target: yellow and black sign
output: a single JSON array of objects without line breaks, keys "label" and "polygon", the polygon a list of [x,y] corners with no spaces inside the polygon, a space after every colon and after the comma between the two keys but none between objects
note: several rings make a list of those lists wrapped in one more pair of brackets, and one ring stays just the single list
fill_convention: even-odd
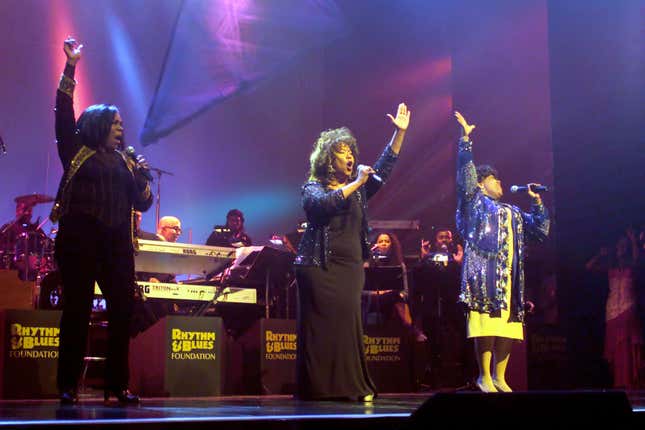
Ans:
[{"label": "yellow and black sign", "polygon": [[265,329],[264,334],[265,346],[265,360],[296,360],[296,345],[297,335],[292,331],[286,331],[277,332],[273,330]]},{"label": "yellow and black sign", "polygon": [[171,333],[170,346],[171,350],[170,357],[173,360],[216,360],[217,356],[215,350],[217,337],[215,331],[188,331],[177,328],[172,328]]},{"label": "yellow and black sign", "polygon": [[26,325],[21,323],[13,322],[10,326],[10,347],[8,353],[9,358],[17,358],[24,359],[28,358],[43,359],[57,359],[58,355],[59,339],[60,331],[59,327]]},{"label": "yellow and black sign", "polygon": [[[279,394],[291,394],[295,393],[296,357],[297,343],[296,324],[294,320],[271,318],[273,319],[262,319],[248,331],[249,339],[252,339],[251,345],[255,344],[259,347],[257,352],[259,356],[259,369],[249,369],[249,376],[259,374],[261,379],[256,387],[266,393]],[[257,389],[251,385],[250,389]]]},{"label": "yellow and black sign", "polygon": [[0,325],[3,329],[2,337],[3,341],[0,347],[3,365],[0,371],[0,397],[8,399],[56,397],[58,393],[56,386],[56,371],[59,357],[60,331],[59,327],[61,312],[53,310],[6,310],[0,310]]},{"label": "yellow and black sign", "polygon": [[401,336],[385,336],[381,337],[364,335],[363,340],[365,349],[366,361],[401,361],[400,349],[401,347]]},{"label": "yellow and black sign", "polygon": [[130,386],[144,396],[179,396],[216,396],[221,394],[223,384],[221,376],[223,349],[226,344],[226,337],[221,318],[217,317],[183,316],[169,315],[159,320],[145,331],[137,335],[131,342],[130,355]]}]

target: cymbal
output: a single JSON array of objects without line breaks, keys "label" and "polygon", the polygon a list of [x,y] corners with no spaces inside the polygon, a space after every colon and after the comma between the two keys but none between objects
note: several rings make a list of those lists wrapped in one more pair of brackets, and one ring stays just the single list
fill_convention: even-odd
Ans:
[{"label": "cymbal", "polygon": [[15,197],[14,201],[17,203],[21,203],[25,205],[33,205],[43,203],[53,202],[55,199],[50,196],[42,194],[37,194],[32,194]]}]

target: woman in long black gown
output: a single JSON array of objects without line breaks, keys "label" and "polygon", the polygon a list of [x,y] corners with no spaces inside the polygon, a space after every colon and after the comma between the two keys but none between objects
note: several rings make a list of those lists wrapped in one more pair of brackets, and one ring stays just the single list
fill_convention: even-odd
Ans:
[{"label": "woman in long black gown", "polygon": [[317,140],[310,158],[310,176],[302,191],[303,205],[307,218],[307,227],[300,244],[295,262],[299,296],[297,352],[297,397],[303,399],[345,399],[371,401],[376,393],[376,389],[369,375],[365,360],[361,319],[361,293],[364,282],[363,261],[370,257],[366,214],[367,200],[376,193],[388,176],[398,156],[409,123],[410,113],[404,103],[398,105],[396,117],[387,114],[397,130],[373,168],[355,163],[358,152],[355,139],[346,127],[323,131]]}]

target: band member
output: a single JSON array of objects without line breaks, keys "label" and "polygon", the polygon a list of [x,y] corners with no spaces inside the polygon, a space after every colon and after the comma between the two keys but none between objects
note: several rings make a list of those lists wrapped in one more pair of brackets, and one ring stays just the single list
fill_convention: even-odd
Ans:
[{"label": "band member", "polygon": [[[522,212],[519,208],[499,202],[503,194],[497,171],[487,165],[475,167],[473,162],[471,133],[475,126],[469,124],[459,112],[454,112],[461,129],[461,138],[458,145],[457,166],[457,193],[458,203],[456,215],[457,227],[465,242],[462,270],[461,290],[459,299],[467,308],[467,336],[474,339],[475,353],[479,369],[477,385],[482,392],[512,391],[504,378],[513,340],[523,340],[523,322],[525,313],[524,282],[524,248],[526,239],[541,241],[547,237],[549,230],[549,218],[539,194],[532,191],[530,187],[540,184],[529,184],[528,194],[533,202],[530,213]],[[491,375],[491,357],[493,368]]]},{"label": "band member", "polygon": [[[176,243],[182,232],[181,226],[181,222],[177,217],[171,216],[165,216],[160,218],[158,227],[157,228],[157,234],[150,236],[150,240],[155,240]],[[174,274],[140,272],[136,272],[136,276],[139,281],[153,282],[174,283],[176,282]],[[152,234],[145,231],[146,235],[150,235]]]},{"label": "band member", "polygon": [[[180,309],[180,303],[164,299],[157,299],[145,298],[140,303],[136,301],[131,327],[131,335],[136,336],[139,332],[143,332],[159,320],[167,315],[179,313]],[[181,222],[177,217],[171,216],[165,216],[160,218],[156,234],[139,230],[140,224],[140,220],[136,223],[138,234],[142,234],[146,236],[148,240],[152,240],[170,242],[176,242],[181,234]],[[137,281],[157,283],[177,283],[176,274],[168,273],[157,273],[136,271],[136,277]],[[138,236],[140,239],[145,237]]]},{"label": "band member", "polygon": [[137,163],[119,150],[123,147],[123,124],[119,111],[115,106],[102,104],[88,107],[76,121],[74,113],[73,100],[75,66],[80,59],[82,45],[68,37],[63,46],[67,61],[56,95],[55,127],[58,150],[64,171],[55,203],[49,218],[59,222],[59,231],[56,238],[55,251],[63,282],[63,297],[57,382],[61,404],[73,404],[77,402],[77,386],[81,372],[88,333],[88,327],[95,280],[99,285],[107,303],[108,332],[104,398],[106,402],[114,395],[121,404],[139,404],[139,398],[128,390],[128,366],[129,332],[134,293],[133,209],[144,211],[151,206],[153,197],[144,170],[148,166],[142,158]]},{"label": "band member", "polygon": [[412,336],[418,342],[424,342],[428,339],[423,332],[413,321],[409,303],[409,293],[406,267],[404,261],[402,249],[399,239],[393,232],[381,232],[376,238],[375,243],[371,249],[371,257],[365,264],[368,269],[382,267],[401,267],[400,277],[402,289],[390,290],[393,286],[387,285],[382,285],[387,292],[383,293],[379,291],[363,291],[364,312],[368,312],[375,307],[380,312],[400,323]]},{"label": "band member", "polygon": [[159,239],[168,242],[177,242],[178,239],[182,232],[181,221],[177,217],[171,216],[165,216],[160,218],[158,227],[157,228],[157,235]]},{"label": "band member", "polygon": [[32,223],[33,204],[27,204],[22,201],[16,201],[15,219],[3,225],[0,229],[0,245],[2,250],[9,249],[13,249],[21,232],[28,231],[35,231],[37,228],[37,224]]},{"label": "band member", "polygon": [[307,219],[307,227],[301,240],[295,261],[299,303],[297,323],[297,396],[302,399],[347,398],[362,401],[371,401],[376,393],[376,389],[369,375],[365,361],[361,315],[361,294],[365,277],[363,262],[370,257],[366,212],[367,200],[373,196],[387,178],[397,158],[409,123],[410,113],[402,102],[398,107],[396,117],[388,116],[396,128],[394,135],[373,168],[356,163],[358,152],[356,140],[348,128],[342,128],[323,131],[315,142],[310,158],[309,180],[302,187],[302,200]]},{"label": "band member", "polygon": [[422,261],[428,259],[437,262],[443,262],[447,267],[448,263],[454,262],[458,264],[461,264],[463,257],[463,246],[454,242],[452,232],[450,229],[444,228],[438,228],[435,233],[435,238],[432,245],[430,241],[422,240],[420,252],[420,257]]},{"label": "band member", "polygon": [[16,197],[15,219],[0,227],[0,268],[17,270],[19,278],[23,280],[35,280],[38,275],[53,269],[49,259],[53,247],[51,239],[39,228],[38,221],[32,222],[33,207],[37,204],[52,201],[52,197],[37,194]]},{"label": "band member", "polygon": [[429,361],[426,367],[429,384],[435,388],[448,387],[463,387],[470,383],[474,365],[471,352],[466,342],[455,342],[455,339],[464,339],[466,335],[463,304],[458,303],[461,279],[461,265],[463,258],[463,246],[454,241],[451,229],[444,227],[439,227],[434,230],[434,237],[430,240],[422,240],[420,252],[420,261],[414,272],[414,290],[417,295],[416,300],[424,329],[429,335]]},{"label": "band member", "polygon": [[226,225],[222,226],[218,225],[214,226],[213,231],[207,240],[206,245],[211,246],[234,247],[238,248],[240,247],[252,245],[252,241],[244,229],[244,223],[245,221],[243,213],[237,209],[232,209],[227,213],[226,220]]}]

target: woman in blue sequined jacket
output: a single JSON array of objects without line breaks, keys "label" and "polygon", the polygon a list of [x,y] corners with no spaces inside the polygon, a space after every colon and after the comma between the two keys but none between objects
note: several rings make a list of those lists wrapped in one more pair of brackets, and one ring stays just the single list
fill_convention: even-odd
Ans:
[{"label": "woman in blue sequined jacket", "polygon": [[[458,144],[457,167],[457,202],[456,221],[458,230],[465,242],[460,295],[459,300],[467,308],[468,338],[474,338],[479,370],[478,386],[483,391],[511,391],[504,377],[513,340],[523,340],[524,300],[524,250],[527,240],[542,241],[547,237],[549,230],[549,217],[539,195],[530,189],[538,184],[529,184],[527,193],[533,200],[530,212],[523,212],[518,208],[499,201],[503,193],[497,173],[492,167],[484,165],[476,168],[473,162],[472,143],[469,136],[475,126],[469,125],[459,112],[454,113],[462,129],[462,136]],[[493,361],[493,374],[490,373],[491,357]]]}]

